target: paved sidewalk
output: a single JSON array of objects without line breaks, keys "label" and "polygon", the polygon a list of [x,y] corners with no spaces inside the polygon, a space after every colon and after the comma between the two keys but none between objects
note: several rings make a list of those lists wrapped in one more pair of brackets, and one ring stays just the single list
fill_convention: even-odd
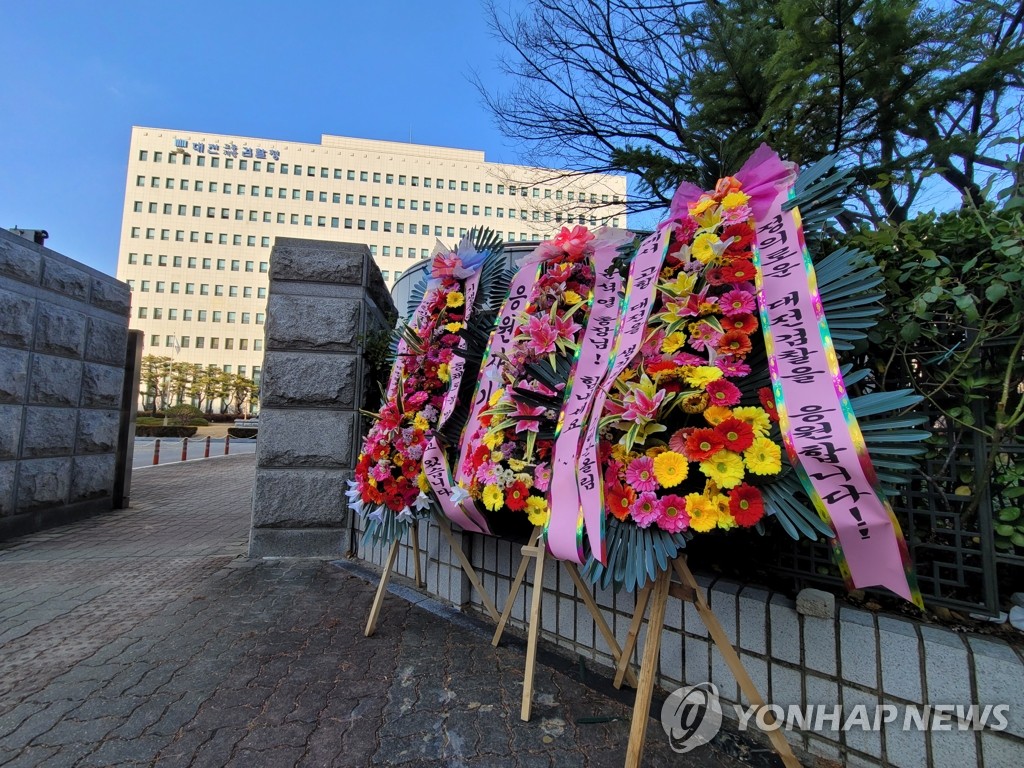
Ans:
[{"label": "paved sidewalk", "polygon": [[[361,631],[374,589],[357,568],[316,561],[249,561],[244,558],[255,457],[241,456],[159,467],[135,474],[131,509],[0,544],[0,766],[434,766],[622,766],[628,733],[629,707],[582,684],[572,672],[539,666],[533,722],[521,723],[518,717],[524,657],[519,647],[491,648],[486,628],[427,602],[416,604],[389,594],[374,638],[364,639]],[[711,746],[682,757],[671,752],[658,724],[651,720],[645,766],[736,766],[741,764]]]}]

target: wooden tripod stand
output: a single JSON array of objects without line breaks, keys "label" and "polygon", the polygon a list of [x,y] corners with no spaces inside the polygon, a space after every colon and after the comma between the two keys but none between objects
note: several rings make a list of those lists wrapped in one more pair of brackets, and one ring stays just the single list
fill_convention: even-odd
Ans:
[{"label": "wooden tripod stand", "polygon": [[[591,589],[581,578],[574,563],[563,562],[575,585],[577,592],[590,612],[616,660],[614,684],[618,689],[625,682],[636,689],[625,768],[639,768],[645,743],[655,681],[659,664],[662,632],[669,595],[693,604],[742,691],[752,705],[763,707],[765,703],[689,568],[683,555],[672,561],[669,569],[660,572],[654,581],[649,581],[638,593],[632,622],[621,650],[591,593]],[[524,555],[492,642],[496,646],[499,642],[516,596],[524,581],[530,558],[534,558],[533,588],[528,619],[527,655],[521,711],[521,720],[530,720],[539,626],[545,547],[537,542],[541,531],[538,527],[522,550]],[[780,728],[771,728],[775,718],[766,712],[769,739],[787,768],[799,768],[800,764]],[[638,681],[631,668],[630,663],[645,615],[648,622],[647,638],[643,650]],[[673,570],[680,581],[672,582]]]},{"label": "wooden tripod stand", "polygon": [[[475,570],[462,549],[454,540],[449,521],[439,514],[434,518],[440,532],[458,558],[461,568],[480,597],[489,615],[497,622],[500,618],[497,609],[491,597],[485,590]],[[364,636],[369,637],[374,633],[390,577],[394,569],[401,540],[396,539],[391,545],[373,601],[364,631]],[[418,537],[418,521],[410,527],[410,541],[415,560],[414,569],[416,587],[420,588],[424,586],[420,565],[420,551]]]}]

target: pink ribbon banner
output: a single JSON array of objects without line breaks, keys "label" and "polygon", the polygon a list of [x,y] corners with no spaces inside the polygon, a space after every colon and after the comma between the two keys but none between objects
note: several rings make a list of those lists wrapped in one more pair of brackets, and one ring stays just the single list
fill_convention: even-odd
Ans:
[{"label": "pink ribbon banner", "polygon": [[[453,412],[457,403],[458,395],[466,364],[465,358],[456,353],[449,363],[449,386],[442,404],[436,428],[440,429],[447,421]],[[476,271],[466,279],[464,287],[464,322],[468,323],[477,294],[480,278],[480,271]],[[460,351],[465,349],[466,343],[464,339],[460,339],[458,346]]]},{"label": "pink ribbon banner", "polygon": [[490,533],[485,523],[470,516],[471,511],[480,514],[474,507],[467,511],[459,498],[460,494],[453,484],[450,470],[444,452],[440,447],[435,436],[428,440],[422,459],[424,473],[441,506],[446,517],[466,530],[479,533]]},{"label": "pink ribbon banner", "polygon": [[582,504],[582,487],[596,487],[600,479],[597,469],[596,453],[585,462],[581,461],[581,438],[592,415],[594,397],[608,370],[619,314],[622,277],[611,267],[619,248],[634,237],[629,231],[605,229],[598,232],[593,259],[595,282],[589,318],[582,338],[576,365],[559,419],[553,449],[550,500],[551,517],[547,530],[547,544],[550,552],[557,558],[582,564],[584,556],[582,541],[585,517],[589,517],[588,528],[593,524],[601,525],[594,515],[604,514],[599,502],[590,510]]},{"label": "pink ribbon banner", "polygon": [[598,427],[607,397],[615,381],[630,364],[643,345],[650,313],[654,305],[657,282],[671,230],[664,230],[653,234],[642,242],[631,263],[615,336],[615,346],[609,359],[608,366],[599,386],[595,390],[579,456],[579,497],[583,510],[587,536],[593,556],[607,565],[604,531],[605,515],[602,484],[597,458]]},{"label": "pink ribbon banner", "polygon": [[838,560],[856,587],[884,586],[908,600],[921,604],[910,568],[904,537],[878,482],[842,378],[824,314],[813,265],[805,246],[798,211],[782,211],[792,186],[792,170],[773,153],[760,152],[736,177],[744,182],[743,191],[750,195],[756,223],[757,295],[784,445],[791,461],[821,517],[833,525],[840,549]]}]

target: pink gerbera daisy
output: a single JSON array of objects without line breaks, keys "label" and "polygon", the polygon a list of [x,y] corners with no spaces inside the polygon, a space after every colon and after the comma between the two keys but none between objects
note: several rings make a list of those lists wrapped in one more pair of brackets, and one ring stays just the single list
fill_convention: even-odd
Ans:
[{"label": "pink gerbera daisy", "polygon": [[739,402],[741,395],[740,390],[732,383],[724,379],[720,379],[710,382],[706,387],[706,390],[712,404],[720,406],[731,406],[735,405]]},{"label": "pink gerbera daisy", "polygon": [[686,530],[689,525],[689,516],[686,510],[686,503],[684,497],[672,494],[661,498],[661,512],[656,522],[659,528],[670,533],[676,533]]},{"label": "pink gerbera daisy", "polygon": [[723,312],[727,316],[733,316],[748,313],[753,313],[756,308],[756,303],[753,295],[745,290],[734,289],[724,294],[719,301],[719,305]]},{"label": "pink gerbera daisy", "polygon": [[638,492],[648,492],[656,490],[658,486],[654,473],[654,462],[650,457],[642,456],[633,460],[629,465],[626,471],[626,482]]},{"label": "pink gerbera daisy", "polygon": [[653,492],[646,492],[639,495],[631,508],[630,513],[637,526],[643,528],[647,528],[661,517],[662,511],[662,504]]}]

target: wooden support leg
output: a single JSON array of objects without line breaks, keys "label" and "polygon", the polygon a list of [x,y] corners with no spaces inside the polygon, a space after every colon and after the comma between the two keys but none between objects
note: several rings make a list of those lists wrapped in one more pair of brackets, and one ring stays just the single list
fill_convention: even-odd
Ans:
[{"label": "wooden support leg", "polygon": [[625,764],[626,768],[639,768],[645,743],[655,679],[659,668],[661,638],[665,615],[671,572],[666,570],[659,573],[654,585],[648,628],[640,670],[640,676],[632,716],[630,733]]},{"label": "wooden support leg", "polygon": [[420,551],[418,539],[418,532],[419,524],[418,521],[413,523],[410,529],[410,536],[414,559],[414,577],[417,588],[422,588],[425,586],[421,571],[420,555]]},{"label": "wooden support leg", "polygon": [[587,584],[583,581],[575,564],[571,562],[564,563],[575,585],[577,591],[591,614],[598,629],[608,645],[617,664],[617,673],[615,681],[615,687],[620,688],[624,676],[630,686],[635,688],[637,684],[637,678],[629,662],[629,657],[632,652],[632,648],[620,650],[617,639],[605,620],[600,608],[595,601]]},{"label": "wooden support leg", "polygon": [[[632,621],[616,668],[616,673],[613,683],[616,688],[620,688],[626,672],[630,669],[629,663],[636,645],[640,629],[654,584],[649,580],[638,593]],[[629,683],[635,688],[636,682]]]},{"label": "wooden support leg", "polygon": [[[708,604],[705,596],[682,557],[673,560],[673,565],[683,584],[688,586],[694,591],[694,605],[714,642],[732,672],[742,691],[752,705],[762,708],[766,704],[739,658],[737,653],[720,623]],[[775,721],[774,715],[766,712],[765,721],[769,727],[768,734],[772,744],[787,768],[799,768],[800,764],[785,737],[781,728],[771,728]]]},{"label": "wooden support leg", "polygon": [[374,633],[377,621],[386,591],[388,582],[395,564],[399,546],[399,541],[396,539],[392,544],[378,585],[364,632],[364,636],[369,637]]},{"label": "wooden support leg", "polygon": [[[516,598],[524,580],[529,563],[529,557],[523,556],[513,582],[507,599],[492,640],[492,646],[497,647],[500,642],[504,629],[509,618]],[[527,546],[532,547],[536,545],[543,529],[537,525],[532,533]]]},{"label": "wooden support leg", "polygon": [[524,556],[533,556],[535,560],[534,576],[532,586],[531,605],[530,609],[526,664],[524,670],[524,684],[521,711],[521,720],[528,722],[531,716],[534,675],[536,663],[537,643],[540,624],[541,602],[541,596],[543,589],[543,571],[546,548],[542,545],[535,546],[522,548]]},{"label": "wooden support leg", "polygon": [[486,610],[495,622],[499,621],[500,616],[491,597],[485,590],[475,570],[463,551],[454,540],[448,520],[442,517],[438,517],[437,522],[439,529],[458,558],[463,570],[480,597]]}]

